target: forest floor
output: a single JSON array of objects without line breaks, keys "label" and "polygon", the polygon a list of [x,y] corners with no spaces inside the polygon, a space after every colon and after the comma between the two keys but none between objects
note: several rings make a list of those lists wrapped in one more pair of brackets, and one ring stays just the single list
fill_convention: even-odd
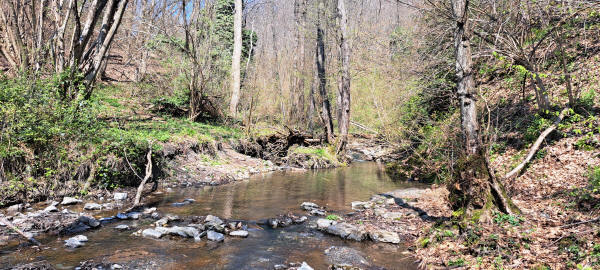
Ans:
[{"label": "forest floor", "polygon": [[[433,269],[444,269],[450,267],[459,267],[471,269],[597,269],[600,265],[600,226],[598,217],[600,206],[600,197],[595,190],[590,190],[591,180],[597,173],[589,170],[600,164],[600,153],[597,148],[587,150],[577,149],[577,142],[582,138],[570,137],[557,140],[540,150],[544,154],[537,157],[520,176],[506,183],[507,191],[522,214],[515,216],[494,212],[469,226],[461,232],[451,220],[453,214],[449,211],[441,212],[441,216],[429,220],[422,228],[415,243],[417,257],[423,267]],[[515,156],[523,157],[514,151],[508,151],[496,157],[491,165],[497,171],[507,171],[508,164],[515,164]],[[425,212],[433,204],[429,203],[423,204]],[[434,189],[430,192],[445,192],[445,187],[439,187],[442,191]],[[593,139],[597,141],[600,137],[596,134]],[[440,213],[439,208],[433,213]]]}]

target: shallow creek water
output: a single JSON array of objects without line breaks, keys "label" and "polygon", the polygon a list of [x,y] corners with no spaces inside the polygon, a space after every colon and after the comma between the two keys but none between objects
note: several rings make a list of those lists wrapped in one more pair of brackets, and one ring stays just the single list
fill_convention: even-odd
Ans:
[{"label": "shallow creek water", "polygon": [[[105,224],[99,229],[82,233],[90,239],[85,246],[70,251],[63,246],[63,238],[53,238],[41,239],[45,247],[40,252],[28,247],[18,251],[13,248],[0,251],[0,269],[20,263],[46,260],[59,269],[72,269],[82,261],[89,260],[128,264],[138,261],[141,268],[167,269],[273,269],[274,265],[286,262],[300,262],[305,261],[315,269],[325,269],[329,263],[323,251],[332,246],[347,246],[361,251],[376,269],[416,269],[413,259],[406,255],[404,246],[369,242],[359,243],[345,240],[310,229],[304,224],[278,229],[272,229],[265,226],[249,225],[249,237],[244,239],[227,237],[224,243],[214,243],[204,240],[196,243],[188,239],[171,239],[167,237],[157,240],[130,235],[133,231],[149,227],[152,220],[121,221]],[[159,212],[165,214],[169,213],[181,216],[210,214],[229,219],[252,221],[274,217],[288,212],[304,214],[300,207],[301,202],[310,201],[326,207],[331,212],[341,215],[351,211],[350,202],[358,200],[367,200],[374,194],[401,188],[419,187],[418,183],[392,182],[375,163],[359,163],[346,168],[301,172],[279,172],[255,176],[248,180],[222,186],[194,188],[180,188],[154,195],[148,200],[154,201]],[[176,207],[171,204],[191,197],[197,202],[181,207]],[[120,224],[127,224],[135,229],[131,231],[119,232],[112,228]],[[110,215],[105,212],[94,216],[99,217]]]}]

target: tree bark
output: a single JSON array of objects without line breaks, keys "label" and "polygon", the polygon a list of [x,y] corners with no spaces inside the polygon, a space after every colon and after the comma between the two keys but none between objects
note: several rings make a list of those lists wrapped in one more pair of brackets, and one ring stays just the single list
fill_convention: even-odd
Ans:
[{"label": "tree bark", "polygon": [[475,216],[477,211],[481,214],[494,206],[501,211],[507,213],[519,212],[504,192],[501,185],[490,171],[487,159],[479,138],[479,126],[477,120],[476,96],[470,40],[468,32],[468,14],[469,0],[452,0],[452,9],[455,21],[455,47],[457,87],[457,92],[460,103],[461,121],[461,127],[463,135],[464,151],[463,156],[457,164],[454,182],[449,184],[450,195],[449,199],[453,209],[461,211],[466,217]]},{"label": "tree bark", "polygon": [[232,76],[231,89],[232,93],[230,105],[230,113],[232,117],[236,117],[237,113],[237,109],[240,97],[241,78],[240,64],[241,60],[242,44],[242,0],[235,0],[234,28],[234,43],[232,59]]},{"label": "tree bark", "polygon": [[345,4],[345,0],[338,0],[338,5],[337,7],[340,19],[340,25],[341,35],[340,46],[342,69],[339,92],[340,100],[340,117],[338,120],[338,124],[340,135],[337,148],[337,153],[344,153],[348,139],[348,134],[350,122],[350,104],[351,100],[350,93],[350,85],[351,81],[350,74],[350,52],[348,28],[348,19]]},{"label": "tree bark", "polygon": [[324,16],[323,11],[323,4],[319,3],[318,11],[317,26],[317,30],[316,59],[317,73],[319,84],[319,92],[321,96],[322,100],[322,117],[323,123],[325,127],[325,131],[327,143],[331,143],[334,141],[333,128],[333,124],[331,114],[331,107],[328,95],[326,86],[327,82],[326,76],[325,61],[325,50],[324,33],[322,27],[322,21],[321,21]]}]

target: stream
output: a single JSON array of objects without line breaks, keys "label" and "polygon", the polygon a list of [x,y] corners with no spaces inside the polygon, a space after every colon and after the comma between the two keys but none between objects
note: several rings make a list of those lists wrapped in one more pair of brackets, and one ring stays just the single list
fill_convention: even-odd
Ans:
[{"label": "stream", "polygon": [[[73,269],[83,261],[90,260],[117,263],[136,268],[169,269],[272,269],[275,265],[287,262],[306,262],[315,269],[326,269],[329,263],[323,251],[332,246],[345,246],[361,251],[374,269],[417,269],[413,258],[406,254],[406,246],[380,243],[347,241],[309,228],[306,223],[277,229],[249,222],[249,238],[227,237],[223,243],[216,243],[205,240],[198,242],[188,239],[171,239],[167,237],[157,240],[131,235],[134,231],[149,227],[155,220],[142,219],[121,221],[104,224],[100,229],[83,232],[90,240],[83,246],[74,250],[65,248],[63,242],[67,237],[48,237],[40,239],[44,245],[41,251],[30,248],[5,247],[0,252],[0,268],[8,268],[17,264],[46,260],[58,269]],[[164,190],[147,198],[163,214],[175,214],[180,216],[203,215],[211,214],[225,219],[256,221],[287,213],[307,214],[299,208],[302,202],[313,202],[326,207],[329,212],[342,216],[352,210],[349,204],[353,201],[367,200],[374,194],[404,188],[424,187],[420,184],[391,181],[376,163],[356,163],[349,167],[305,172],[287,171],[253,176],[248,180],[220,186],[177,188],[168,191]],[[133,230],[123,232],[115,231],[114,227],[121,224],[128,224]],[[194,199],[194,203],[178,207],[172,204],[189,198]],[[115,214],[110,212],[98,212],[93,216],[100,217]]]}]

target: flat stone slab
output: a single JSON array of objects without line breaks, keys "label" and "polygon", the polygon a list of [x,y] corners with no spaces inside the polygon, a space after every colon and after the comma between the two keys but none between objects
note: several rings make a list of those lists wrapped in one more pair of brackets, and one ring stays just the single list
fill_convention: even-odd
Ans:
[{"label": "flat stone slab", "polygon": [[231,236],[240,237],[244,238],[248,237],[248,231],[242,230],[235,230],[237,231],[233,231],[228,234]]},{"label": "flat stone slab", "polygon": [[61,205],[71,205],[79,203],[83,202],[82,201],[78,199],[71,197],[64,197],[61,203]]},{"label": "flat stone slab", "polygon": [[372,240],[376,242],[380,242],[398,244],[400,243],[400,239],[398,233],[388,231],[380,230],[369,231],[369,236]]},{"label": "flat stone slab", "polygon": [[84,207],[85,210],[100,210],[102,207],[102,205],[95,203],[86,203]]},{"label": "flat stone slab", "polygon": [[157,230],[148,228],[142,231],[142,236],[145,237],[158,239],[162,237],[163,235],[163,233]]}]

